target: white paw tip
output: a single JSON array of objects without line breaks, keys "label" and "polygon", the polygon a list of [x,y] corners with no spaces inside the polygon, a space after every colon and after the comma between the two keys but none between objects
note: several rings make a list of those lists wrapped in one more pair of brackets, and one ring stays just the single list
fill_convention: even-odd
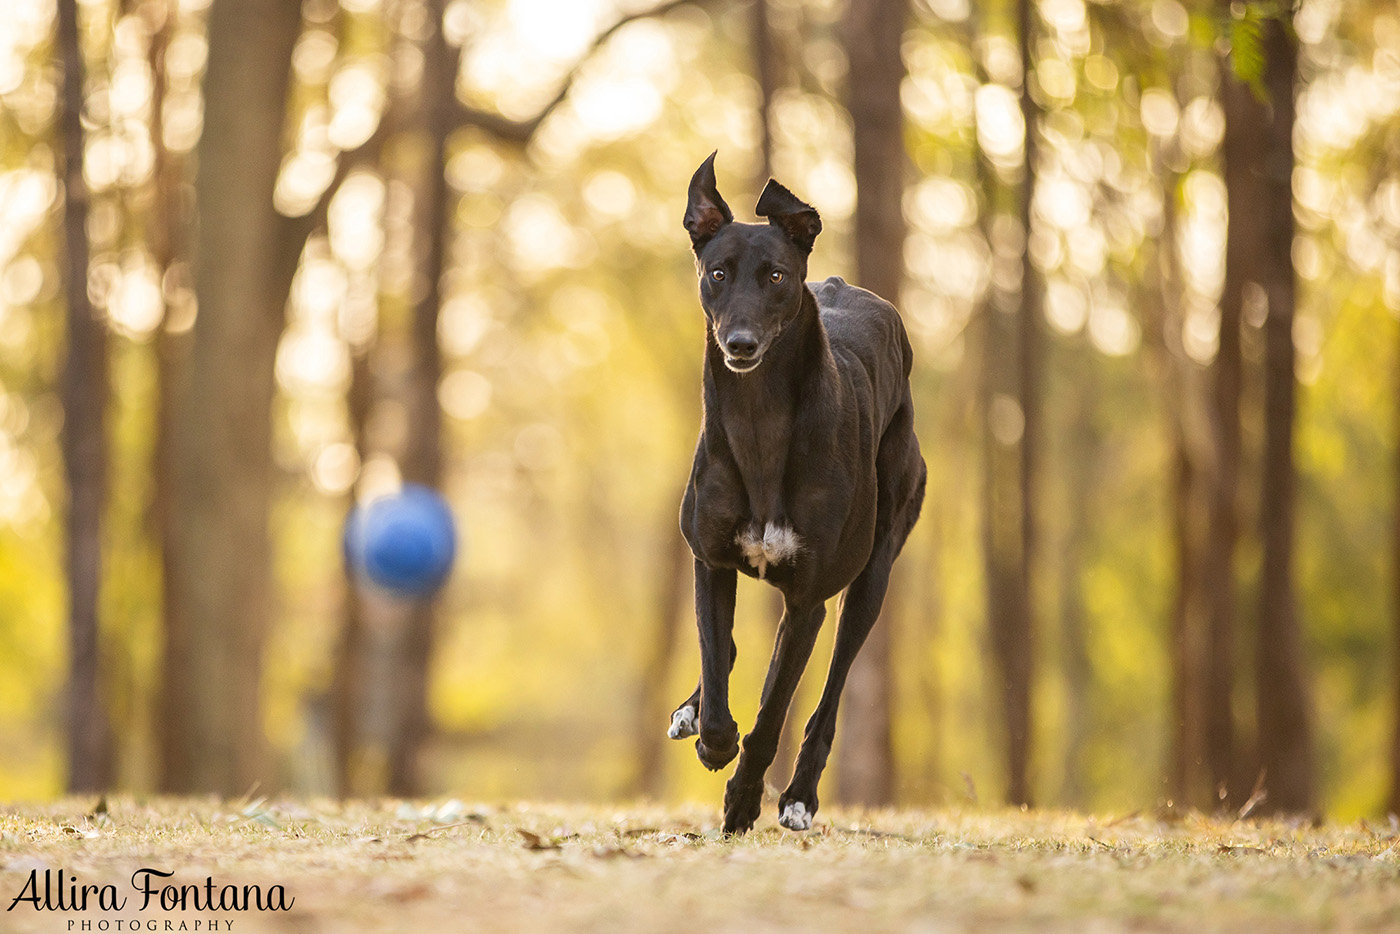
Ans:
[{"label": "white paw tip", "polygon": [[668,732],[668,737],[672,739],[681,739],[698,734],[698,727],[695,707],[685,706],[674,712]]},{"label": "white paw tip", "polygon": [[780,824],[788,829],[796,831],[804,831],[810,828],[813,814],[809,813],[805,804],[799,801],[795,801],[787,804],[784,808],[779,819]]}]

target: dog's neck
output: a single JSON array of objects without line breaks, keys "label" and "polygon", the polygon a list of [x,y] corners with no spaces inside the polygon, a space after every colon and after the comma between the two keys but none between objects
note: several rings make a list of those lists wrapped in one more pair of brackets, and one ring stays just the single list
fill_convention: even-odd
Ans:
[{"label": "dog's neck", "polygon": [[835,369],[827,337],[814,296],[804,287],[799,311],[765,353],[763,361],[754,371],[740,374],[729,370],[711,331],[708,335],[704,370],[707,431],[719,431],[726,440],[748,493],[752,515],[761,522],[782,521],[785,517],[782,494],[789,452],[793,445],[794,428],[801,419],[804,408],[821,403]]}]

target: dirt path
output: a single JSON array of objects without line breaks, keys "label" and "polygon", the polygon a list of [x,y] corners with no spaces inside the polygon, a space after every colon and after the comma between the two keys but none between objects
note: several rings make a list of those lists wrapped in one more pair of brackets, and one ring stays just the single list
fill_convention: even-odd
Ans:
[{"label": "dirt path", "polygon": [[[1097,820],[1068,813],[822,812],[813,831],[801,836],[777,829],[768,813],[757,831],[738,841],[720,840],[711,809],[566,806],[300,802],[112,801],[107,814],[86,814],[92,801],[0,808],[0,932],[143,931],[334,932],[347,931],[618,932],[896,931],[917,934],[993,931],[1400,931],[1400,831],[1388,825],[1313,829],[1277,823],[1219,823],[1196,818],[1169,825],[1144,817]],[[70,895],[104,884],[88,892],[89,910],[72,910]],[[185,908],[160,909],[162,895],[173,903],[183,891]],[[97,908],[103,894],[120,908]],[[144,867],[174,874],[136,875]],[[143,911],[143,886],[153,890]]]}]

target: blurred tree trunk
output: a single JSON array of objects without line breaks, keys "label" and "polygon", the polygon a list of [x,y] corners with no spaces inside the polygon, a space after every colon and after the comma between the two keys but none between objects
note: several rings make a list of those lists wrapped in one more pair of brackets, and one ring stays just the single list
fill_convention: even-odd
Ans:
[{"label": "blurred tree trunk", "polygon": [[[1173,596],[1170,627],[1172,678],[1172,710],[1173,716],[1167,786],[1169,806],[1185,808],[1193,803],[1205,805],[1204,797],[1196,792],[1202,733],[1200,696],[1202,648],[1197,625],[1200,584],[1200,529],[1195,517],[1201,477],[1179,420],[1174,418],[1172,429],[1172,534],[1176,584]],[[1179,392],[1168,397],[1185,403]]]},{"label": "blurred tree trunk", "polygon": [[1008,804],[1025,805],[1031,802],[1028,775],[1031,738],[1031,699],[1033,616],[1033,566],[1035,557],[1034,484],[1038,453],[1040,378],[1040,322],[1042,317],[1043,293],[1039,272],[1035,269],[1029,248],[1036,174],[1038,107],[1033,99],[1030,82],[1035,69],[1032,53],[1035,10],[1030,0],[1017,0],[1018,47],[1022,73],[1020,105],[1024,126],[1023,146],[1024,166],[1020,197],[1020,224],[1023,235],[1020,292],[1017,313],[1017,398],[1023,425],[1019,445],[1019,503],[1020,507],[1019,562],[1014,611],[1003,617],[995,635],[1006,683],[1006,711],[1008,731]]},{"label": "blurred tree trunk", "polygon": [[[340,630],[334,651],[328,701],[334,783],[339,796],[383,794],[388,788],[385,722],[394,718],[395,704],[388,702],[398,688],[390,683],[397,672],[394,664],[385,664],[385,655],[392,655],[392,634],[406,623],[406,616],[370,593],[349,564],[344,566]],[[376,452],[369,436],[370,417],[385,386],[376,365],[382,338],[378,319],[375,330],[362,346],[351,346],[351,372],[346,394],[347,426],[361,470]],[[343,156],[347,175],[356,165],[379,165],[381,171],[382,142],[412,130],[422,102],[419,88],[394,88],[374,136],[379,142]],[[421,54],[419,45],[401,34],[402,4],[391,4],[382,10],[381,27],[391,39],[391,70],[398,70],[403,59]],[[358,484],[351,484],[344,501],[347,518],[358,502]],[[418,180],[405,171],[402,184],[409,189]],[[406,356],[413,365],[412,347]]]},{"label": "blurred tree trunk", "polygon": [[[152,35],[147,57],[152,77],[150,136],[154,156],[152,209],[148,225],[148,240],[152,257],[162,275],[165,308],[154,340],[157,374],[152,504],[149,519],[154,537],[160,544],[162,567],[162,627],[164,635],[160,711],[167,733],[184,734],[189,728],[186,719],[189,714],[169,691],[180,677],[172,674],[189,654],[186,627],[179,609],[174,567],[177,562],[174,451],[176,396],[189,350],[189,335],[169,301],[172,273],[177,263],[188,259],[183,255],[188,229],[184,200],[181,162],[164,144],[165,54],[175,29],[176,11],[173,1],[160,8],[161,21]],[[189,768],[186,745],[167,742],[163,745],[158,770],[162,787],[173,787],[177,776],[185,774]]]},{"label": "blurred tree trunk", "polygon": [[169,769],[164,777],[167,791],[244,792],[260,776],[263,740],[260,716],[261,655],[271,607],[269,519],[272,492],[271,409],[275,388],[274,357],[283,327],[287,286],[284,226],[271,201],[280,163],[291,53],[301,28],[300,6],[272,0],[215,0],[208,16],[209,55],[204,85],[204,129],[199,144],[196,189],[200,239],[195,277],[198,306],[188,366],[175,404],[174,475],[178,487],[173,588],[183,627],[184,644],[167,661],[166,703],[182,714],[162,730]]},{"label": "blurred tree trunk", "polygon": [[[366,640],[365,610],[356,578],[347,565],[345,575],[341,631],[335,652],[330,698],[334,777],[337,793],[343,797],[355,794],[356,759],[362,737],[366,674],[364,655]],[[351,377],[346,400],[349,429],[355,445],[358,463],[363,465],[369,456],[366,428],[373,399],[373,376],[368,349],[353,354]],[[346,497],[346,513],[354,508],[357,493],[353,484]]]},{"label": "blurred tree trunk", "polygon": [[1177,193],[1180,177],[1158,157],[1155,174],[1164,179],[1163,216],[1152,277],[1148,279],[1146,305],[1157,310],[1158,318],[1151,346],[1157,351],[1167,402],[1172,463],[1172,532],[1176,584],[1173,595],[1169,630],[1172,672],[1172,728],[1166,792],[1171,809],[1210,805],[1200,777],[1203,743],[1202,683],[1205,663],[1202,591],[1202,559],[1206,529],[1208,461],[1210,442],[1205,409],[1208,391],[1203,384],[1204,371],[1189,358],[1182,343],[1183,320],[1177,247]]},{"label": "blurred tree trunk", "polygon": [[64,77],[60,121],[63,157],[65,269],[67,348],[62,385],[64,417],[62,444],[69,499],[66,523],[69,609],[69,670],[66,717],[69,792],[103,790],[111,780],[110,726],[102,694],[99,612],[101,572],[101,529],[106,487],[106,442],[105,411],[108,375],[106,325],[95,317],[88,296],[89,245],[86,228],[90,200],[83,174],[84,134],[81,122],[85,71],[82,58],[76,0],[58,0],[57,49]]},{"label": "blurred tree trunk", "polygon": [[1296,385],[1293,333],[1296,287],[1292,258],[1294,227],[1292,183],[1293,167],[1294,98],[1297,64],[1297,41],[1290,24],[1271,18],[1264,26],[1265,82],[1270,100],[1260,138],[1265,148],[1259,177],[1266,199],[1253,207],[1264,223],[1257,248],[1268,309],[1265,321],[1264,456],[1261,498],[1260,532],[1263,549],[1256,668],[1256,690],[1259,766],[1266,779],[1265,812],[1313,813],[1317,808],[1310,685],[1307,676],[1293,577],[1295,474],[1293,451]]},{"label": "blurred tree trunk", "polygon": [[[430,0],[424,49],[423,98],[418,109],[426,154],[415,191],[416,237],[422,240],[415,248],[421,258],[410,330],[410,365],[407,388],[408,431],[406,448],[400,464],[404,481],[438,489],[442,483],[441,409],[437,394],[443,368],[437,330],[452,196],[445,178],[447,143],[455,124],[453,112],[458,61],[443,32],[444,0]],[[429,673],[435,624],[434,603],[425,599],[417,602],[399,642],[394,689],[395,717],[390,735],[388,792],[405,797],[424,792],[420,758],[432,728],[428,703]]]},{"label": "blurred tree trunk", "polygon": [[[1029,803],[1028,765],[1030,756],[1029,704],[1031,671],[1029,575],[1025,520],[1028,514],[1021,501],[1025,487],[1020,478],[1025,465],[1020,446],[1028,427],[1021,401],[1020,316],[1024,292],[1012,293],[997,283],[1010,278],[1008,266],[1015,263],[1024,277],[1028,240],[1022,235],[1018,253],[1011,255],[1005,230],[1017,223],[1005,207],[1014,200],[1020,214],[1032,190],[1031,163],[1026,163],[1022,192],[1015,192],[999,177],[993,163],[980,150],[976,153],[975,169],[984,204],[979,216],[981,231],[1000,275],[993,275],[978,313],[982,341],[978,401],[983,434],[981,501],[981,537],[987,625],[993,670],[987,679],[1002,713],[999,741],[1005,755],[1007,802]],[[975,13],[967,18],[966,40],[970,48],[980,48],[981,26]],[[984,63],[974,54],[975,73],[979,85],[991,82]]]},{"label": "blurred tree trunk", "polygon": [[1075,373],[1070,412],[1074,421],[1066,428],[1066,446],[1069,453],[1062,466],[1066,480],[1068,528],[1059,551],[1058,563],[1062,666],[1066,697],[1063,783],[1059,802],[1072,807],[1083,806],[1090,790],[1082,763],[1092,733],[1094,670],[1088,646],[1088,610],[1085,599],[1085,571],[1089,532],[1095,525],[1103,440],[1097,424],[1097,402],[1100,397],[1097,351],[1086,344],[1075,348]]},{"label": "blurred tree trunk", "polygon": [[633,794],[656,798],[663,795],[665,774],[663,748],[668,741],[666,733],[667,720],[672,706],[681,699],[670,700],[666,694],[684,611],[689,605],[688,588],[693,560],[688,544],[671,522],[667,522],[664,536],[671,541],[661,573],[654,618],[654,643],[643,673],[639,697],[635,744],[637,769],[629,790]]},{"label": "blurred tree trunk", "polygon": [[758,112],[760,129],[760,167],[758,175],[756,189],[761,191],[763,186],[773,174],[773,149],[772,116],[773,101],[778,85],[779,63],[777,59],[777,47],[770,23],[770,0],[753,0],[751,30],[751,55],[754,72],[760,91],[760,100]]},{"label": "blurred tree trunk", "polygon": [[1022,539],[1020,535],[1017,443],[1024,428],[1008,392],[1014,379],[1009,350],[1015,345],[1016,333],[1012,316],[998,304],[1003,298],[992,294],[982,308],[983,350],[980,396],[984,431],[981,536],[988,628],[995,669],[989,680],[993,682],[1001,706],[1008,803],[1021,803],[1028,793],[1027,766],[1029,758],[1028,710],[1029,699],[1028,602],[1024,586]]},{"label": "blurred tree trunk", "polygon": [[[1034,541],[1032,493],[1036,448],[1032,435],[1038,429],[1039,325],[1042,298],[1038,274],[1031,261],[1028,247],[1034,194],[1037,108],[1028,90],[1033,68],[1030,52],[1034,14],[1027,0],[1018,0],[1017,36],[1024,76],[1020,102],[1024,123],[1024,169],[1016,206],[1022,235],[1019,259],[1021,284],[1013,309],[994,287],[983,316],[986,322],[982,391],[985,438],[983,496],[983,550],[989,635],[997,670],[1004,728],[1007,802],[1016,805],[1030,804],[1029,768],[1031,737],[1032,620],[1031,575]],[[999,186],[983,161],[978,164],[989,205],[996,206]],[[994,262],[1003,262],[994,231],[988,230],[988,240],[993,246]]]},{"label": "blurred tree trunk", "polygon": [[1262,239],[1264,193],[1260,188],[1262,113],[1249,88],[1234,77],[1229,62],[1222,58],[1220,90],[1226,121],[1222,152],[1228,215],[1225,280],[1219,307],[1218,347],[1212,369],[1212,440],[1214,469],[1210,481],[1210,506],[1204,559],[1203,593],[1207,610],[1207,630],[1201,706],[1204,718],[1203,748],[1213,790],[1222,804],[1236,801],[1243,789],[1237,788],[1234,711],[1236,601],[1235,554],[1238,531],[1238,493],[1241,452],[1240,404],[1243,376],[1241,325],[1246,284],[1258,280],[1254,253]]},{"label": "blurred tree trunk", "polygon": [[[1397,444],[1394,481],[1392,560],[1392,670],[1393,701],[1392,712],[1393,717],[1390,756],[1390,787],[1386,807],[1388,814],[1400,815],[1400,444]],[[1397,375],[1395,394],[1396,405],[1393,430],[1400,439],[1400,365],[1393,370]],[[1400,359],[1400,344],[1395,348]]]},{"label": "blurred tree trunk", "polygon": [[[906,163],[900,85],[906,73],[900,47],[909,10],[907,0],[851,0],[843,26],[843,38],[848,60],[848,108],[853,123],[855,176],[857,191],[854,238],[857,284],[898,305],[902,282],[905,227],[902,204]],[[885,608],[851,669],[843,701],[844,723],[836,750],[840,799],[848,803],[879,805],[892,803],[894,785],[891,725],[892,687],[891,681],[892,601],[887,598]]]}]

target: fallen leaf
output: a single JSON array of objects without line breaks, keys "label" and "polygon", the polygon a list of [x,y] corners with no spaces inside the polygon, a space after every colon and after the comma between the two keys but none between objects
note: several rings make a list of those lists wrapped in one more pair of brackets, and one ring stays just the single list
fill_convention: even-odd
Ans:
[{"label": "fallen leaf", "polygon": [[471,815],[466,819],[455,823],[440,826],[412,834],[406,838],[406,842],[410,843],[429,838],[433,834],[470,824],[479,824],[484,823],[484,819],[477,815]]},{"label": "fallen leaf", "polygon": [[539,851],[544,850],[556,850],[561,848],[559,843],[551,840],[547,840],[539,835],[527,830],[521,829],[517,829],[517,833],[523,838],[525,848],[531,850]]}]

